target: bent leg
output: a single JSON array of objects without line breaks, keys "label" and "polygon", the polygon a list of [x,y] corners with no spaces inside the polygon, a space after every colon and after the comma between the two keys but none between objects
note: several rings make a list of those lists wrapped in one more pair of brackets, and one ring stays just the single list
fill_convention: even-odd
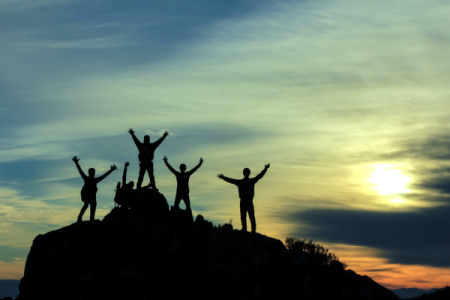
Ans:
[{"label": "bent leg", "polygon": [[138,189],[141,188],[142,183],[143,179],[143,178],[145,174],[146,169],[142,162],[141,162],[139,166],[139,174],[136,188]]},{"label": "bent leg", "polygon": [[94,221],[95,219],[96,206],[97,206],[96,200],[90,203],[90,221]]},{"label": "bent leg", "polygon": [[89,204],[88,202],[84,202],[84,203],[83,207],[82,207],[78,217],[77,220],[79,222],[80,222],[82,221],[82,217],[84,214]]}]

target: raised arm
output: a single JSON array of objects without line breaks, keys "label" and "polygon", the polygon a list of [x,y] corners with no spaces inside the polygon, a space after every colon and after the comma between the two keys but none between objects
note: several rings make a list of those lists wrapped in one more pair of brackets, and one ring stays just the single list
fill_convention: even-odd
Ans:
[{"label": "raised arm", "polygon": [[125,165],[123,173],[122,181],[122,185],[123,187],[126,183],[127,167],[129,166],[129,162],[126,162]]},{"label": "raised arm", "polygon": [[170,171],[174,174],[178,173],[177,172],[168,162],[168,159],[165,155],[163,158],[163,160]]},{"label": "raised arm", "polygon": [[165,131],[162,137],[151,145],[155,146],[154,147],[155,150],[164,140],[169,134],[167,131]]},{"label": "raised arm", "polygon": [[82,170],[78,162],[80,159],[77,158],[77,156],[75,156],[71,159],[74,161],[79,172],[79,173],[83,179],[86,179],[87,177],[83,171]]},{"label": "raised arm", "polygon": [[257,175],[254,179],[254,180],[258,181],[264,176],[267,171],[267,170],[270,166],[270,164],[266,164],[265,167],[262,172]]},{"label": "raised arm", "polygon": [[115,170],[117,169],[117,167],[114,163],[112,166],[111,164],[111,169],[106,172],[106,173],[101,176],[97,177],[96,180],[97,183],[103,180],[104,179]]},{"label": "raised arm", "polygon": [[203,160],[201,157],[200,160],[197,166],[192,169],[188,172],[186,173],[193,174],[196,170],[197,172],[198,167],[199,169],[203,162]]},{"label": "raised arm", "polygon": [[139,150],[141,149],[141,147],[142,143],[137,139],[134,133],[135,132],[131,127],[128,132],[130,133],[134,142]]},{"label": "raised arm", "polygon": [[218,174],[220,175],[216,175],[220,178],[229,183],[233,184],[237,184],[238,182],[238,180],[226,177],[222,174]]}]

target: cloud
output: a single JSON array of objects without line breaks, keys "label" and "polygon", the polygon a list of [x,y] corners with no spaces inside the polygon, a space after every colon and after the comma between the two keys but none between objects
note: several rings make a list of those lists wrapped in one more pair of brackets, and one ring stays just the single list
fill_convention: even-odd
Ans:
[{"label": "cloud", "polygon": [[26,258],[29,252],[29,248],[23,248],[7,246],[1,246],[0,244],[0,253],[1,253],[0,257],[0,261],[7,262],[11,262],[16,261],[17,258]]},{"label": "cloud", "polygon": [[447,254],[450,249],[450,242],[445,237],[443,229],[450,227],[450,206],[445,206],[431,208],[426,208],[413,212],[381,212],[346,210],[308,210],[284,214],[283,218],[298,224],[303,224],[302,229],[291,233],[295,236],[304,237],[326,242],[365,246],[383,251],[383,256],[389,259],[390,263],[426,265],[440,267],[450,267],[450,259]]},{"label": "cloud", "polygon": [[432,160],[443,161],[450,160],[450,135],[445,132],[426,133],[419,137],[409,138],[396,141],[394,145],[398,150],[381,154],[381,157],[389,159],[391,158],[407,160],[405,159]]},{"label": "cloud", "polygon": [[439,164],[435,167],[424,167],[420,169],[420,175],[422,179],[415,184],[416,188],[432,193],[437,196],[436,198],[449,201],[450,199],[450,168]]},{"label": "cloud", "polygon": [[123,36],[113,36],[111,37],[98,38],[90,39],[86,39],[66,41],[52,41],[33,43],[35,42],[28,42],[20,44],[20,46],[27,47],[40,47],[57,48],[80,49],[100,49],[120,47],[129,46],[133,44],[124,40]]}]

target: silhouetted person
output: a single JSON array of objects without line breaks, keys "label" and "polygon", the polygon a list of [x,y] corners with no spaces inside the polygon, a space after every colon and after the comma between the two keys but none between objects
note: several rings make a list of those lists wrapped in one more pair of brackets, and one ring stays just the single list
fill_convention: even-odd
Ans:
[{"label": "silhouetted person", "polygon": [[146,171],[148,172],[150,179],[150,183],[153,189],[156,189],[153,166],[154,151],[162,142],[166,138],[169,133],[166,131],[160,139],[154,143],[150,143],[150,137],[147,135],[144,136],[144,142],[142,143],[138,140],[134,134],[134,129],[129,129],[129,133],[131,134],[134,141],[139,151],[139,156],[138,156],[140,163],[139,175],[137,183],[137,189],[141,188],[142,182]]},{"label": "silhouetted person", "polygon": [[[127,168],[130,165],[129,162],[126,162],[124,168],[122,180],[122,187],[120,182],[117,183],[115,202],[121,205],[125,204],[126,201],[130,202],[133,191],[134,184],[133,180],[128,183],[126,182]],[[125,205],[128,206],[130,205]]]},{"label": "silhouetted person", "polygon": [[82,222],[82,217],[88,206],[90,205],[90,221],[94,221],[97,202],[96,203],[97,184],[105,178],[117,168],[115,164],[111,165],[111,169],[103,175],[99,177],[95,178],[95,169],[91,167],[88,171],[89,176],[86,176],[82,170],[78,162],[79,160],[76,155],[71,159],[74,161],[79,172],[84,181],[84,185],[81,191],[81,198],[84,203],[77,220],[78,222]]},{"label": "silhouetted person", "polygon": [[247,231],[246,216],[248,211],[252,229],[252,233],[256,232],[256,222],[254,212],[253,197],[254,199],[254,187],[257,182],[264,176],[267,170],[270,166],[270,164],[267,164],[262,172],[253,178],[249,178],[250,174],[250,169],[246,168],[243,170],[244,178],[239,180],[226,177],[222,174],[219,174],[218,177],[229,183],[235,184],[238,188],[240,200],[240,208],[242,227],[242,231]]},{"label": "silhouetted person", "polygon": [[203,158],[200,158],[199,164],[190,171],[186,172],[186,165],[181,163],[180,168],[180,172],[176,171],[168,162],[167,156],[164,156],[163,160],[171,172],[176,176],[177,182],[177,188],[174,207],[179,208],[180,200],[184,200],[186,206],[186,210],[191,211],[189,193],[189,179],[192,174],[201,166],[203,162]]}]

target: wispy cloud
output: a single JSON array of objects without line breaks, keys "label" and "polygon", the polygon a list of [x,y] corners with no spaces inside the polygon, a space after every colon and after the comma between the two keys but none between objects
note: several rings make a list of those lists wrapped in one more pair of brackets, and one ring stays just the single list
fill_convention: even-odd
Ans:
[{"label": "wispy cloud", "polygon": [[127,42],[124,36],[115,36],[111,37],[97,38],[91,39],[87,39],[64,41],[50,41],[42,42],[44,41],[34,42],[30,42],[20,43],[19,45],[24,47],[55,48],[80,49],[100,49],[120,47],[129,46],[134,44],[134,42]]}]

